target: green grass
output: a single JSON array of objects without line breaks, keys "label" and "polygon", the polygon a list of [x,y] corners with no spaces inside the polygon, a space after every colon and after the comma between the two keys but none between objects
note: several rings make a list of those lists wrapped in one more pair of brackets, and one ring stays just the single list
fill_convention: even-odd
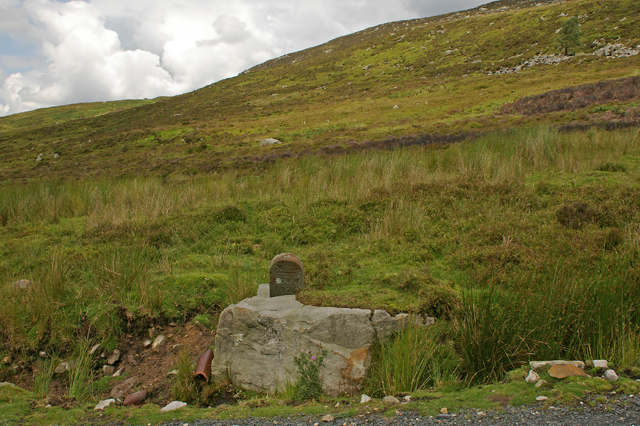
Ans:
[{"label": "green grass", "polygon": [[[575,1],[489,14],[474,13],[382,25],[258,67],[245,74],[175,98],[54,108],[0,119],[0,147],[4,154],[0,169],[0,331],[6,354],[34,366],[39,350],[77,361],[69,376],[69,398],[87,404],[107,383],[92,381],[86,350],[89,341],[112,350],[125,335],[142,336],[151,324],[199,322],[211,328],[222,308],[252,295],[268,278],[269,261],[280,252],[295,252],[305,264],[305,289],[297,296],[303,303],[417,313],[437,317],[437,326],[426,330],[410,328],[376,348],[367,391],[376,395],[407,392],[426,398],[407,407],[433,416],[441,407],[493,409],[512,394],[511,404],[533,403],[537,391],[517,379],[528,360],[547,358],[608,359],[616,369],[640,367],[640,163],[639,129],[561,132],[558,124],[598,122],[612,114],[622,120],[633,116],[638,99],[536,115],[503,114],[503,103],[575,84],[638,75],[638,57],[610,60],[581,56],[557,66],[539,66],[499,77],[486,74],[542,53],[554,53],[555,30],[562,24],[561,11],[569,16],[589,14],[580,27],[586,41],[601,37],[631,46],[639,45],[637,1]],[[47,395],[50,365],[40,363],[31,392],[0,387],[0,421],[67,424],[100,420],[83,407],[31,411],[31,404]],[[334,413],[338,418],[358,411],[349,400],[333,410],[334,400],[299,406],[278,405],[278,399],[291,399],[292,385],[288,395],[251,397],[238,404],[205,412],[192,408],[179,412],[182,419]],[[173,392],[197,404],[209,404],[228,388],[190,387],[192,360],[183,356]],[[383,148],[407,136],[429,133],[451,136],[472,131],[482,133],[464,142],[385,149],[360,149],[374,140]],[[574,380],[545,389],[553,404],[612,389],[608,383]],[[141,408],[107,409],[104,418],[136,424],[171,420],[176,414],[162,415],[149,403]],[[0,367],[0,381],[18,379],[9,365]],[[258,140],[275,136],[284,144],[260,148]],[[623,379],[619,389],[638,394],[637,383]],[[33,282],[26,291],[12,285],[22,278]],[[388,410],[378,400],[362,410]],[[586,42],[586,54],[597,47]]]},{"label": "green grass", "polygon": [[[388,152],[366,152],[342,157],[304,158],[279,162],[263,173],[247,176],[233,172],[172,183],[153,178],[40,184],[2,189],[2,298],[3,340],[17,350],[34,351],[46,345],[66,352],[73,350],[76,330],[86,330],[85,338],[109,342],[125,333],[141,332],[146,324],[190,321],[199,316],[213,316],[225,307],[253,294],[266,277],[271,258],[281,252],[296,252],[305,264],[306,286],[299,298],[306,303],[412,312],[448,318],[460,309],[480,309],[459,315],[489,322],[503,314],[491,307],[501,304],[540,318],[555,318],[569,307],[575,310],[566,323],[549,322],[533,336],[558,336],[556,347],[539,346],[539,356],[595,354],[615,358],[623,344],[614,337],[639,325],[635,309],[638,275],[638,230],[640,204],[637,175],[638,130],[561,133],[545,126],[506,133],[500,132],[472,141],[434,149],[417,147]],[[581,202],[590,213],[579,227],[565,226],[564,215]],[[523,362],[531,348],[523,347],[522,354],[487,370],[500,376],[509,363]],[[25,277],[35,283],[29,291],[15,290],[10,284]],[[523,333],[539,326],[522,321]],[[539,310],[520,305],[532,299]],[[594,337],[585,332],[591,329],[602,330]],[[469,374],[485,367],[468,367]],[[519,328],[508,322],[507,332]],[[488,293],[493,301],[483,308]],[[586,291],[593,299],[581,300]]]}]

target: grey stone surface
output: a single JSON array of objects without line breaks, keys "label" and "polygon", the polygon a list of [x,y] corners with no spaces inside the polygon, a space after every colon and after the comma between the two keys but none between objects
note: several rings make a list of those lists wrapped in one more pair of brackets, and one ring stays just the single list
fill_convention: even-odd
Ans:
[{"label": "grey stone surface", "polygon": [[278,144],[281,144],[282,142],[276,139],[272,138],[268,138],[260,141],[260,145],[261,147],[270,146]]},{"label": "grey stone surface", "polygon": [[[331,395],[346,393],[355,395],[361,390],[364,377],[371,361],[371,354],[377,335],[376,325],[386,333],[399,328],[391,323],[401,320],[403,316],[392,317],[382,310],[372,315],[371,310],[306,306],[297,301],[294,295],[267,298],[258,296],[244,300],[225,309],[221,314],[216,334],[214,359],[212,365],[212,379],[223,382],[228,377],[236,385],[252,390],[272,393],[283,389],[286,383],[294,383],[297,378],[297,371],[292,359],[303,351],[310,351],[315,354],[325,349],[327,353],[321,373],[325,392]],[[375,324],[371,317],[377,318]]]},{"label": "grey stone surface", "polygon": [[540,379],[540,377],[535,371],[531,370],[530,371],[526,379],[525,379],[527,383],[535,383],[539,381]]},{"label": "grey stone surface", "polygon": [[70,366],[68,362],[61,362],[56,367],[54,371],[55,374],[62,374],[70,370]]},{"label": "grey stone surface", "polygon": [[119,350],[117,349],[116,348],[108,359],[107,363],[110,365],[113,365],[119,361],[120,359],[121,354]]},{"label": "grey stone surface", "polygon": [[270,291],[269,284],[261,284],[258,289],[257,296],[257,297],[262,298],[266,298],[270,297]]},{"label": "grey stone surface", "polygon": [[604,374],[604,378],[611,382],[616,382],[619,378],[615,371],[611,369],[607,369]]},{"label": "grey stone surface", "polygon": [[110,404],[115,403],[115,399],[112,398],[112,399],[103,400],[98,403],[95,407],[94,410],[98,410],[99,411],[103,410],[109,406]]},{"label": "grey stone surface", "polygon": [[607,369],[608,367],[608,361],[606,360],[593,360],[593,366],[596,368],[603,368]]},{"label": "grey stone surface", "polygon": [[187,403],[179,401],[173,401],[164,407],[159,411],[163,412],[174,411],[187,406]]},{"label": "grey stone surface", "polygon": [[118,398],[122,399],[127,392],[139,384],[139,378],[135,376],[130,378],[118,384],[113,387],[110,392],[110,396],[113,398]]},{"label": "grey stone surface", "polygon": [[532,370],[537,370],[546,367],[550,367],[554,365],[573,365],[582,369],[584,369],[585,366],[584,362],[580,361],[552,360],[554,361],[531,361],[530,366]]},{"label": "grey stone surface", "polygon": [[382,401],[386,404],[400,404],[400,401],[394,396],[385,396]]}]

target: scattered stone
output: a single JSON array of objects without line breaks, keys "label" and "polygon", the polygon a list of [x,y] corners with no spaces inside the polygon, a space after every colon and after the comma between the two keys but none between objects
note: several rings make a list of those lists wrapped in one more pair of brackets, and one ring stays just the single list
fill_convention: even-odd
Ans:
[{"label": "scattered stone", "polygon": [[592,55],[598,56],[602,56],[614,58],[635,56],[639,54],[640,50],[631,48],[619,43],[615,44],[607,43],[605,46],[595,51]]},{"label": "scattered stone", "polygon": [[382,401],[386,404],[398,404],[401,402],[394,396],[385,396]]},{"label": "scattered stone", "polygon": [[547,384],[548,382],[545,380],[539,380],[535,385],[536,388],[539,388]]},{"label": "scattered stone", "polygon": [[39,162],[42,161],[42,157],[43,155],[41,152],[36,159],[35,161]]},{"label": "scattered stone", "polygon": [[397,110],[399,109],[399,106],[398,105],[394,105],[392,109]]},{"label": "scattered stone", "polygon": [[124,400],[123,404],[127,406],[134,405],[141,403],[146,398],[147,394],[147,390],[143,389],[130,395]]},{"label": "scattered stone", "polygon": [[118,369],[112,376],[113,377],[120,377],[124,371],[124,367],[122,367]]},{"label": "scattered stone", "polygon": [[334,421],[334,417],[332,415],[328,414],[322,418],[323,423],[324,422],[330,422]]},{"label": "scattered stone", "polygon": [[117,398],[122,399],[127,392],[139,384],[139,377],[134,376],[134,377],[129,378],[118,384],[113,387],[110,392],[110,396],[113,398]]},{"label": "scattered stone", "polygon": [[127,358],[127,362],[131,365],[134,366],[138,366],[139,363],[138,362],[136,358],[133,354],[129,354]]},{"label": "scattered stone", "polygon": [[371,322],[376,332],[378,339],[382,341],[389,338],[393,335],[397,333],[400,328],[406,324],[410,316],[404,313],[398,314],[394,317],[390,315],[387,311],[381,310],[375,310],[371,319]]},{"label": "scattered stone", "polygon": [[450,419],[454,417],[453,415],[449,414],[440,413],[434,418],[439,419]]},{"label": "scattered stone", "polygon": [[12,383],[8,382],[1,382],[0,385],[0,387],[16,387],[16,385]]},{"label": "scattered stone", "polygon": [[540,402],[548,400],[548,397],[544,396],[538,396],[537,398],[536,396],[536,401]]},{"label": "scattered stone", "polygon": [[411,402],[411,397],[410,395],[406,395],[404,398],[405,401],[407,402]]},{"label": "scattered stone", "polygon": [[98,410],[100,411],[105,409],[111,404],[116,402],[115,399],[112,398],[112,399],[103,400],[98,403],[95,407],[94,410]]},{"label": "scattered stone", "polygon": [[95,344],[90,350],[88,354],[93,356],[101,346],[101,344],[99,343],[97,344]]},{"label": "scattered stone", "polygon": [[57,374],[63,374],[71,369],[68,362],[62,362],[55,368],[54,373]]},{"label": "scattered stone", "polygon": [[549,373],[551,377],[559,379],[563,379],[567,377],[578,376],[587,376],[587,374],[580,368],[574,365],[570,364],[564,365],[558,364],[553,366],[549,369]]},{"label": "scattered stone", "polygon": [[585,365],[583,361],[573,361],[557,360],[552,361],[534,361],[530,362],[530,368],[536,371],[547,366],[562,365],[573,365],[580,368],[584,369]]},{"label": "scattered stone", "polygon": [[270,146],[278,144],[281,144],[282,142],[276,139],[272,138],[268,138],[260,141],[260,145],[261,147]]},{"label": "scattered stone", "polygon": [[120,352],[118,349],[115,349],[110,357],[108,358],[107,363],[112,366],[120,360],[121,353]]},{"label": "scattered stone", "polygon": [[607,369],[604,374],[604,378],[611,382],[616,382],[619,378],[615,371],[611,369]]},{"label": "scattered stone", "polygon": [[199,321],[196,320],[194,323],[195,326],[203,333],[207,332],[207,330],[205,326]]},{"label": "scattered stone", "polygon": [[290,295],[294,295],[304,287],[304,269],[301,260],[295,255],[291,253],[284,253],[276,256],[272,259],[269,271],[269,279],[270,297]]},{"label": "scattered stone", "polygon": [[12,287],[15,289],[22,290],[28,290],[32,288],[34,284],[34,282],[30,280],[26,279],[21,279],[12,283]]},{"label": "scattered stone", "polygon": [[149,336],[150,339],[154,339],[158,334],[158,332],[155,327],[151,327],[148,332]]},{"label": "scattered stone", "polygon": [[445,407],[443,407],[440,411],[441,414],[449,414],[448,411],[449,410]]},{"label": "scattered stone", "polygon": [[608,367],[608,361],[606,360],[593,360],[593,366],[596,368],[602,368],[607,369]]},{"label": "scattered stone", "polygon": [[41,358],[46,358],[47,354],[45,351],[41,351],[40,350],[39,355]]},{"label": "scattered stone", "polygon": [[155,351],[159,350],[162,345],[164,344],[166,339],[164,335],[161,335],[157,336],[152,345],[152,350]]},{"label": "scattered stone", "polygon": [[535,383],[539,381],[540,379],[540,377],[535,371],[531,370],[530,371],[528,375],[525,380],[526,380],[527,383]]},{"label": "scattered stone", "polygon": [[361,404],[370,402],[372,398],[365,394],[362,394],[361,396],[361,400],[360,402]]},{"label": "scattered stone", "polygon": [[164,412],[173,411],[187,406],[187,403],[179,401],[173,401],[164,407],[159,411]]},{"label": "scattered stone", "polygon": [[110,365],[104,365],[103,368],[103,373],[106,375],[110,375],[114,374],[115,368],[114,366]]},{"label": "scattered stone", "polygon": [[3,365],[7,365],[11,364],[12,360],[10,356],[7,356],[2,359],[2,363]]},{"label": "scattered stone", "polygon": [[152,341],[148,339],[146,339],[143,341],[143,345],[146,349],[147,348],[152,345]]}]

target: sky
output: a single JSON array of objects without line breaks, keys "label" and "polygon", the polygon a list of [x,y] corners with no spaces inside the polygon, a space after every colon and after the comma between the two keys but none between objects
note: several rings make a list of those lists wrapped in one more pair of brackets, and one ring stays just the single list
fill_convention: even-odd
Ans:
[{"label": "sky", "polygon": [[0,116],[51,106],[86,102],[149,98],[181,94],[233,76],[253,66],[286,54],[322,44],[334,38],[387,22],[432,16],[479,6],[489,0],[182,0],[0,0]]}]

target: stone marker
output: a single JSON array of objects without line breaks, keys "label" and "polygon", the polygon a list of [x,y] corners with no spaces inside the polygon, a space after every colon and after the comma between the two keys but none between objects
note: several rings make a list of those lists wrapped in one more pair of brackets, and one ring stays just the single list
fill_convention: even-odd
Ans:
[{"label": "stone marker", "polygon": [[290,253],[282,253],[272,259],[269,272],[270,280],[270,297],[274,297],[288,295],[294,295],[304,287],[304,274],[303,265],[299,258],[295,255]]}]

